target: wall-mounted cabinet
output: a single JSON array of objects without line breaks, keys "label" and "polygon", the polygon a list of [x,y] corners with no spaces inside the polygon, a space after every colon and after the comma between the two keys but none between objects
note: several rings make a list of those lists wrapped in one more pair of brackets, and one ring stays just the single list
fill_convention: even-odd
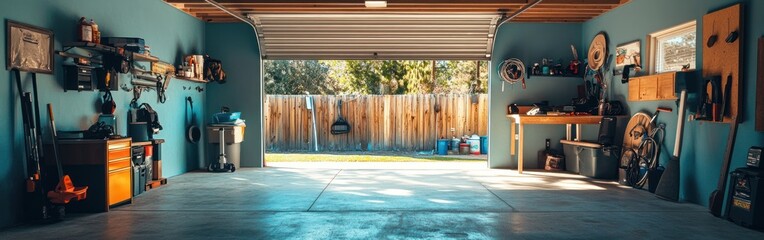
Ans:
[{"label": "wall-mounted cabinet", "polygon": [[690,77],[694,76],[695,72],[671,72],[645,76],[630,78],[628,85],[628,101],[655,101],[674,100],[678,99],[679,91],[685,88],[686,83]]}]

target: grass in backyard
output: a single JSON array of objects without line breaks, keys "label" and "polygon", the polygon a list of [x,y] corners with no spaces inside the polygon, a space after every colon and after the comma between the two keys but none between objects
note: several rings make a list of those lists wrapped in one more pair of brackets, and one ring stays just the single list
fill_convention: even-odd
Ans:
[{"label": "grass in backyard", "polygon": [[381,154],[359,154],[337,153],[265,153],[265,160],[268,162],[442,162],[446,161],[451,162],[465,162],[486,161],[484,157],[464,156],[457,155],[453,156],[435,156],[431,155],[401,154],[391,154],[387,155]]}]

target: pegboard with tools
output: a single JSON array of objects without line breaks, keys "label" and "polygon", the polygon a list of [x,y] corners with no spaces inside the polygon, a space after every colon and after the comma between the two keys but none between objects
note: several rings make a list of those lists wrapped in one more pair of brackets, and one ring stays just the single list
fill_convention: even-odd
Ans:
[{"label": "pegboard with tools", "polygon": [[[743,35],[743,24],[741,15],[743,6],[740,4],[736,4],[729,7],[703,15],[703,69],[703,75],[704,79],[715,77],[721,77],[721,82],[720,86],[726,110],[722,118],[722,122],[727,123],[731,123],[736,116],[739,116],[741,109],[740,98],[740,88],[741,84],[740,79],[742,71],[741,58],[742,54],[741,50]],[[712,89],[705,89],[710,97],[713,91]],[[728,84],[730,84],[729,90],[726,90]],[[743,117],[737,117],[738,121]]]}]

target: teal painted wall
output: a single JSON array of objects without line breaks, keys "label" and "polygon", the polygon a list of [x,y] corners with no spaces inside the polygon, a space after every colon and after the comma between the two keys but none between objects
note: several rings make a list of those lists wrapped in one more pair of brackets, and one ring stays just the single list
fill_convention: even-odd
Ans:
[{"label": "teal painted wall", "polygon": [[210,55],[222,61],[227,77],[227,84],[209,84],[207,95],[207,108],[211,112],[218,112],[222,106],[228,106],[233,111],[242,112],[242,118],[246,120],[247,125],[244,142],[241,147],[241,166],[248,167],[261,167],[263,158],[262,133],[262,104],[263,99],[260,69],[261,65],[257,40],[253,29],[245,23],[207,23],[206,30],[205,48]]},{"label": "teal painted wall", "polygon": [[[509,23],[501,26],[496,35],[489,80],[490,101],[489,106],[489,167],[494,168],[517,168],[517,156],[510,156],[510,123],[506,115],[507,104],[516,103],[522,105],[548,100],[553,105],[567,104],[577,96],[576,86],[583,83],[582,79],[574,78],[533,77],[527,81],[527,89],[523,90],[519,85],[515,86],[506,85],[503,93],[501,89],[503,80],[497,75],[499,65],[505,60],[511,58],[517,58],[521,60],[527,65],[541,61],[541,58],[552,58],[556,61],[561,58],[565,61],[569,61],[573,56],[569,45],[573,45],[580,49],[581,42],[581,24]],[[537,168],[536,152],[544,148],[544,139],[551,139],[553,148],[563,150],[558,141],[565,137],[565,125],[526,125],[524,168]]]},{"label": "teal painted wall", "polygon": [[[755,0],[745,1],[721,0],[632,0],[631,2],[599,17],[583,24],[582,41],[587,44],[598,31],[606,31],[610,38],[610,49],[614,49],[616,45],[638,39],[642,41],[642,51],[646,53],[646,35],[679,24],[697,19],[698,27],[698,53],[697,66],[702,67],[702,16],[711,11],[739,2],[744,3],[745,20],[743,44],[745,55],[743,59],[743,121],[740,125],[731,165],[732,169],[744,166],[747,149],[753,145],[764,146],[764,133],[754,132],[755,88],[764,86],[756,86],[756,41],[764,32],[764,1]],[[724,150],[729,132],[729,125],[694,122],[687,122],[685,130],[685,136],[682,146],[681,161],[681,200],[707,205],[710,193],[715,189],[723,158]],[[667,123],[667,134],[662,158],[664,163],[668,158],[674,145],[677,116],[676,112],[669,114],[662,114],[658,121]],[[627,102],[631,114],[641,111],[653,112],[658,105],[677,109],[675,101],[662,101],[658,102]],[[613,85],[611,96],[622,101],[626,98],[628,87],[619,83]],[[620,77],[613,80],[620,83]]]},{"label": "teal painted wall", "polygon": [[[184,54],[201,52],[204,47],[204,23],[158,0],[135,0],[129,1],[107,0],[86,0],[68,1],[46,0],[7,0],[0,3],[0,18],[18,21],[53,30],[55,34],[55,48],[61,51],[63,43],[75,40],[75,28],[80,15],[97,20],[103,36],[143,37],[151,47],[153,54],[166,61],[178,63]],[[4,110],[0,118],[0,174],[0,192],[4,193],[0,200],[0,229],[19,222],[21,201],[18,197],[22,191],[24,169],[22,164],[24,158],[21,113],[15,82],[11,80],[10,72],[5,71],[5,29],[0,34],[3,43],[0,49],[0,64],[3,68],[0,78],[0,109]],[[204,116],[205,93],[182,89],[185,87],[193,88],[200,85],[175,79],[170,84],[167,94],[168,100],[163,104],[157,103],[155,91],[144,93],[140,101],[150,103],[159,113],[164,129],[158,137],[166,139],[163,155],[163,175],[173,176],[198,168],[202,146],[187,143],[184,139],[186,120],[185,96],[191,96],[198,103],[195,109],[198,116]],[[97,116],[96,102],[102,95],[96,92],[63,92],[61,58],[56,56],[55,75],[38,74],[41,109],[47,103],[53,103],[56,114],[56,122],[59,130],[77,130],[89,127]],[[118,106],[117,111],[120,122],[119,133],[126,134],[126,113],[132,96],[131,92],[120,91],[113,94]],[[31,91],[31,82],[28,78],[24,83],[24,88]],[[121,75],[120,82],[129,81],[129,75]],[[47,113],[42,118],[43,126],[47,121]],[[43,127],[47,136],[49,130]]]}]

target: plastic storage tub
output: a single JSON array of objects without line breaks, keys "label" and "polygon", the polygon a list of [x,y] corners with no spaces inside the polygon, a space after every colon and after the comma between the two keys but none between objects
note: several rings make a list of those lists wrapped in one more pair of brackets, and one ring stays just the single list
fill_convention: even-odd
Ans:
[{"label": "plastic storage tub", "polygon": [[213,114],[213,123],[228,123],[237,121],[241,116],[241,112],[220,112],[222,113],[217,113]]},{"label": "plastic storage tub", "polygon": [[566,159],[566,170],[574,173],[578,173],[584,176],[601,179],[616,179],[618,172],[618,163],[617,150],[614,151],[606,148],[599,144],[586,142],[580,142],[564,140],[560,140],[563,145]]},{"label": "plastic storage tub", "polygon": [[569,172],[578,174],[579,172],[579,160],[577,156],[578,155],[577,150],[578,150],[576,146],[574,145],[564,143],[562,142],[566,140],[562,140],[561,142],[563,146],[563,153],[566,159],[565,164],[565,170]]}]

